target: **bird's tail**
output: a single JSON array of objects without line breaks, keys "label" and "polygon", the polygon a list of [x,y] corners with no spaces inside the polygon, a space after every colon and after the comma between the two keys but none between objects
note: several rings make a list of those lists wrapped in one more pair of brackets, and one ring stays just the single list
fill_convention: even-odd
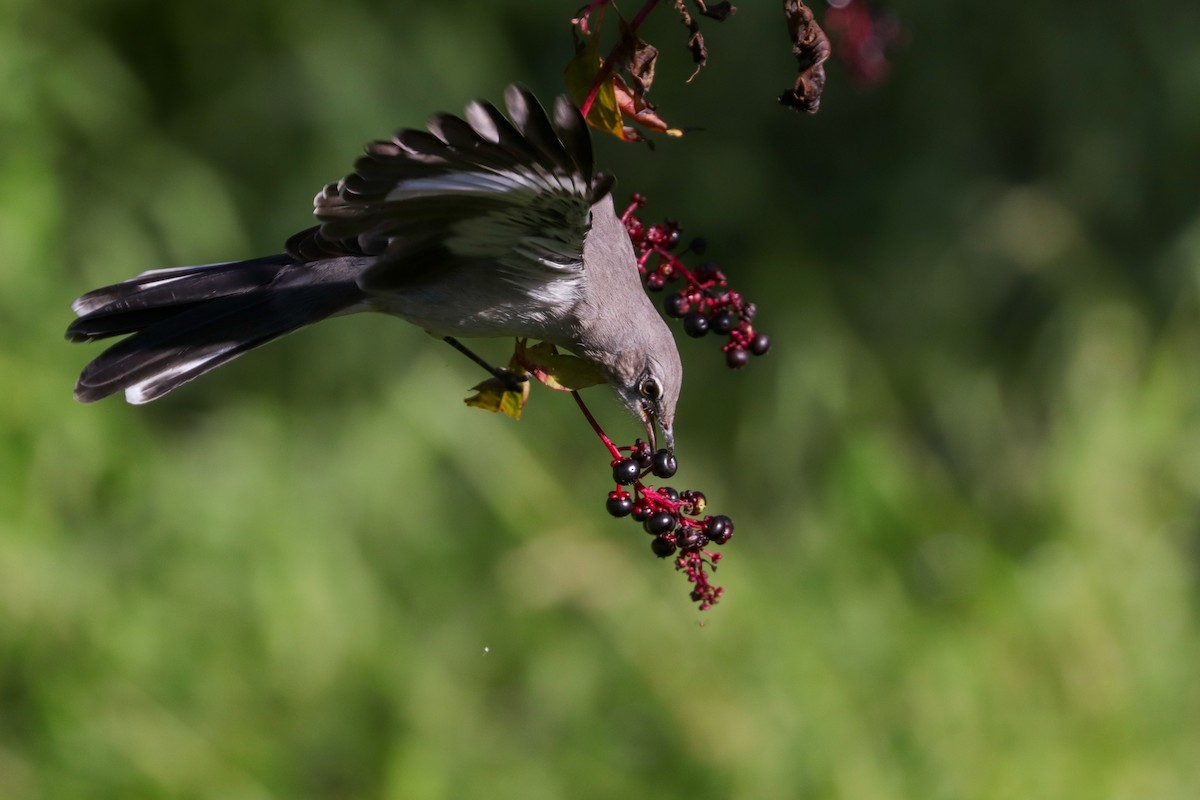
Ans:
[{"label": "bird's tail", "polygon": [[73,309],[79,317],[68,327],[66,338],[78,342],[132,334],[103,352],[83,369],[75,388],[75,397],[82,402],[92,402],[123,390],[129,403],[146,403],[256,347],[312,323],[353,309],[365,299],[356,282],[357,264],[350,258],[305,263],[285,254],[252,260],[150,271],[129,280],[89,292],[74,302]]}]

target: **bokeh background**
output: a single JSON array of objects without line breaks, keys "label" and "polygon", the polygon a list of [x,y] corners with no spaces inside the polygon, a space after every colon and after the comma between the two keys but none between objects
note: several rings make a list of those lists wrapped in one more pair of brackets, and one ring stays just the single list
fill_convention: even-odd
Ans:
[{"label": "bokeh background", "polygon": [[[795,73],[777,2],[748,2],[724,25],[707,24],[711,64],[689,87],[682,30],[667,6],[645,31],[664,52],[653,97],[670,122],[704,129],[651,150],[604,141],[599,155],[621,185],[650,195],[649,215],[678,217],[753,300],[775,349],[739,374],[727,372],[713,341],[681,341],[687,370],[676,485],[700,489],[739,525],[718,576],[729,593],[714,611],[698,614],[680,577],[650,555],[644,533],[604,515],[608,460],[568,398],[538,389],[520,423],[462,406],[476,369],[419,331],[385,318],[339,318],[261,350],[150,407],[74,404],[70,386],[97,347],[68,346],[61,338],[76,294],[144,269],[270,253],[309,220],[309,197],[347,170],[364,142],[522,80],[546,97],[562,89],[570,2],[5,0],[0,6],[0,791],[2,798],[809,798],[1194,798],[1200,795],[1200,660],[1197,582],[1200,529],[1200,13],[1193,3],[888,2],[908,37],[883,85],[859,87],[835,64],[820,115],[800,117],[773,104]],[[603,390],[589,391],[592,405],[618,440],[637,432]]]}]

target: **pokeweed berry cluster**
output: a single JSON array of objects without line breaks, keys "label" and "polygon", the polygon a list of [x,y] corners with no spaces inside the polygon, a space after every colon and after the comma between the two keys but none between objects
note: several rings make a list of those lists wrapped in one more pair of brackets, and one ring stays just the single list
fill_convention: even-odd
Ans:
[{"label": "pokeweed berry cluster", "polygon": [[614,518],[628,517],[641,524],[646,533],[652,535],[651,551],[662,559],[673,558],[676,569],[684,573],[692,587],[689,597],[699,604],[700,610],[708,610],[724,594],[724,588],[710,583],[710,572],[715,571],[722,555],[705,549],[711,545],[723,545],[733,536],[734,524],[727,515],[703,515],[707,502],[703,492],[691,490],[679,491],[669,486],[655,488],[641,480],[652,474],[665,480],[674,476],[677,470],[676,458],[670,450],[662,449],[655,452],[647,442],[639,439],[631,446],[619,447],[605,434],[577,392],[572,391],[576,403],[610,454],[613,481],[618,485],[608,495],[605,508]]},{"label": "pokeweed berry cluster", "polygon": [[650,474],[665,480],[675,475],[677,468],[675,456],[663,448],[654,453],[648,443],[638,438],[632,446],[617,447],[611,465],[616,488],[607,495],[606,510],[615,518],[629,517],[640,524],[645,532],[654,537],[650,543],[652,552],[662,559],[674,557],[676,569],[685,573],[692,586],[690,596],[704,611],[715,604],[723,593],[723,587],[713,586],[706,568],[714,570],[722,555],[704,549],[710,545],[723,545],[733,536],[733,521],[725,515],[707,515],[701,518],[707,503],[704,493],[693,490],[680,491],[670,486],[654,487],[641,481]]},{"label": "pokeweed berry cluster", "polygon": [[683,287],[665,295],[662,305],[666,316],[682,320],[684,330],[690,337],[701,338],[711,332],[728,337],[722,347],[728,367],[738,370],[747,364],[751,355],[759,356],[767,353],[771,345],[770,338],[752,328],[757,308],[740,293],[729,288],[727,277],[714,263],[702,263],[692,271],[682,263],[680,256],[690,252],[703,254],[704,240],[696,239],[677,255],[674,251],[682,241],[682,227],[673,220],[647,225],[635,213],[647,202],[641,194],[635,194],[621,217],[638,257],[638,265],[646,290],[659,293],[680,280]]}]

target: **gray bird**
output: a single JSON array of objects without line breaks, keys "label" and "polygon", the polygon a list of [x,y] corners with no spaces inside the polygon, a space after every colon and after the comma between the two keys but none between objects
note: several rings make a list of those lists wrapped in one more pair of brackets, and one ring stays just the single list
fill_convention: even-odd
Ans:
[{"label": "gray bird", "polygon": [[[85,294],[72,305],[78,317],[67,330],[67,339],[78,342],[130,334],[84,367],[75,389],[76,399],[90,403],[122,390],[129,403],[146,403],[266,342],[331,316],[370,310],[395,315],[453,344],[485,367],[455,337],[526,337],[551,342],[593,363],[646,429],[651,445],[657,447],[656,422],[669,449],[673,448],[673,421],[683,375],[674,338],[642,288],[630,239],[613,207],[611,177],[594,173],[591,141],[585,120],[566,96],[556,98],[552,121],[529,91],[513,86],[504,93],[509,120],[488,102],[476,101],[466,106],[465,119],[446,114],[432,116],[427,131],[401,130],[391,140],[369,143],[351,175],[324,188],[314,200],[317,225],[290,237],[282,254],[242,261],[157,270]],[[487,367],[510,382],[514,377]]]}]

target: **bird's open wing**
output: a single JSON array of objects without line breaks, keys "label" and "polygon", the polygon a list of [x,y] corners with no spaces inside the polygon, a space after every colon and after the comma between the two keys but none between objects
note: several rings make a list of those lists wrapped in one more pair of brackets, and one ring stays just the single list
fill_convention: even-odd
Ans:
[{"label": "bird's open wing", "polygon": [[494,269],[519,286],[536,292],[559,280],[577,281],[582,271],[583,239],[588,229],[590,206],[609,191],[610,181],[593,175],[592,147],[585,121],[570,100],[559,96],[550,119],[531,93],[514,85],[505,92],[509,120],[490,104],[477,100],[466,107],[465,119],[443,113],[430,119],[428,131],[400,130],[391,141],[372,142],[350,176],[326,187],[315,199],[315,214],[321,225],[292,238],[288,251],[307,260],[352,253],[379,257],[363,274],[359,284],[369,292],[386,292],[432,280],[444,269],[468,267]]}]

